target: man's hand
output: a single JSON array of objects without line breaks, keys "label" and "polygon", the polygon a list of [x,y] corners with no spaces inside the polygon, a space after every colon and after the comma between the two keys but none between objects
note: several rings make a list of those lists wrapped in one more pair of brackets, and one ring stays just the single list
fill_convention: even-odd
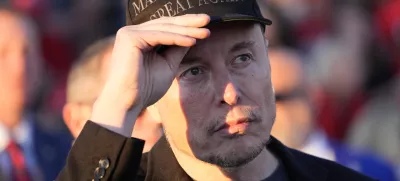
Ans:
[{"label": "man's hand", "polygon": [[[122,27],[117,34],[113,52],[111,69],[103,90],[95,104],[92,115],[91,120],[113,131],[128,137],[131,135],[135,120],[124,120],[127,110],[131,109],[130,113],[135,119],[142,110],[158,101],[167,91],[171,85],[176,75],[177,68],[191,46],[195,45],[197,39],[203,39],[208,37],[210,33],[208,29],[202,28],[209,23],[210,19],[207,15],[202,14],[200,15],[187,15],[161,18],[138,25]],[[158,45],[171,45],[173,46],[160,54],[154,51],[154,47]]]}]

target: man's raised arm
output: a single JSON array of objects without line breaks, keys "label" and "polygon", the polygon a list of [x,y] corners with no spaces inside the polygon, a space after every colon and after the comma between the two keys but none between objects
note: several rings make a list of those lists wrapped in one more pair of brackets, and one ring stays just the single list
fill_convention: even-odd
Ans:
[{"label": "man's raised arm", "polygon": [[[57,180],[62,181],[96,180],[135,180],[135,175],[139,167],[144,142],[131,137],[135,119],[125,119],[126,114],[132,114],[131,118],[137,118],[142,110],[153,104],[163,97],[171,85],[180,63],[191,46],[195,45],[197,39],[203,39],[208,37],[210,33],[208,29],[204,28],[210,21],[210,17],[204,14],[196,15],[187,14],[182,16],[163,18],[149,21],[143,24],[123,27],[118,31],[112,55],[111,68],[106,82],[100,95],[94,104],[91,119],[85,126],[71,150],[65,167],[61,172]],[[154,52],[154,47],[158,45],[174,45],[163,52]]]}]

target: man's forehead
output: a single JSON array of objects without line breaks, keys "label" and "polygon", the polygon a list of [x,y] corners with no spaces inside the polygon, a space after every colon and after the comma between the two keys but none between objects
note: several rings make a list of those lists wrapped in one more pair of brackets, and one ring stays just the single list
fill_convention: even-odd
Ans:
[{"label": "man's forehead", "polygon": [[262,33],[259,25],[255,23],[243,22],[229,22],[227,23],[220,23],[207,27],[210,29],[211,33],[210,37],[206,39],[202,40],[197,40],[196,45],[192,47],[187,54],[187,56],[196,55],[200,55],[204,53],[204,51],[213,52],[217,53],[223,51],[227,52],[232,49],[235,45],[242,44],[248,44],[246,45],[261,43],[259,42],[264,42]]},{"label": "man's forehead", "polygon": [[[34,43],[33,42],[35,41],[31,38],[34,38],[31,31],[28,26],[25,26],[23,19],[22,19],[16,15],[6,11],[1,11],[0,9],[0,23],[0,36],[0,43],[6,44],[11,46],[12,45],[20,45],[29,46],[24,44]],[[29,48],[31,47],[26,47]]]},{"label": "man's forehead", "polygon": [[274,87],[277,92],[290,90],[302,85],[305,77],[304,76],[303,67],[302,67],[300,58],[294,53],[287,50],[272,49],[269,53],[270,64],[272,69],[271,74],[272,82]]}]

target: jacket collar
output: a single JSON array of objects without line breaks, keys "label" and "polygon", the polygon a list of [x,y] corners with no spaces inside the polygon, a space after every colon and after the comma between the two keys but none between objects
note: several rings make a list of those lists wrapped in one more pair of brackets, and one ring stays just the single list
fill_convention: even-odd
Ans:
[{"label": "jacket collar", "polygon": [[[305,155],[286,147],[282,143],[272,136],[271,139],[266,148],[279,158],[284,165],[286,173],[287,173],[291,181],[324,181],[327,177],[327,169],[317,163],[312,159],[303,160]],[[193,181],[180,166],[173,153],[164,135],[157,143],[150,152],[144,155],[145,162],[144,165],[147,168],[143,168],[146,173],[146,181],[174,180],[185,181]],[[303,157],[295,156],[299,154],[303,155]]]},{"label": "jacket collar", "polygon": [[295,181],[324,181],[327,179],[328,171],[325,167],[317,163],[315,159],[310,159],[310,156],[304,154],[296,150],[291,149],[282,144],[281,142],[272,136],[271,135],[271,139],[266,148],[271,151],[274,155],[280,159],[284,166],[288,175],[289,175],[290,180]]},{"label": "jacket collar", "polygon": [[15,128],[11,130],[7,128],[1,123],[0,124],[0,152],[5,150],[10,141],[13,140],[25,150],[27,149],[31,149],[33,146],[33,142],[32,138],[33,132],[33,124],[30,119],[26,119],[21,120],[21,121]]}]

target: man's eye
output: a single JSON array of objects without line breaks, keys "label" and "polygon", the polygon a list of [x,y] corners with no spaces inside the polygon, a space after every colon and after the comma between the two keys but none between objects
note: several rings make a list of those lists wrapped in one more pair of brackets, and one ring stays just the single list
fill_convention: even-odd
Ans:
[{"label": "man's eye", "polygon": [[186,78],[186,79],[195,77],[200,75],[204,73],[204,71],[199,67],[195,67],[191,68],[185,71],[181,76],[181,77]]},{"label": "man's eye", "polygon": [[231,62],[235,65],[246,63],[250,62],[252,59],[252,55],[250,54],[243,54],[238,56]]}]

